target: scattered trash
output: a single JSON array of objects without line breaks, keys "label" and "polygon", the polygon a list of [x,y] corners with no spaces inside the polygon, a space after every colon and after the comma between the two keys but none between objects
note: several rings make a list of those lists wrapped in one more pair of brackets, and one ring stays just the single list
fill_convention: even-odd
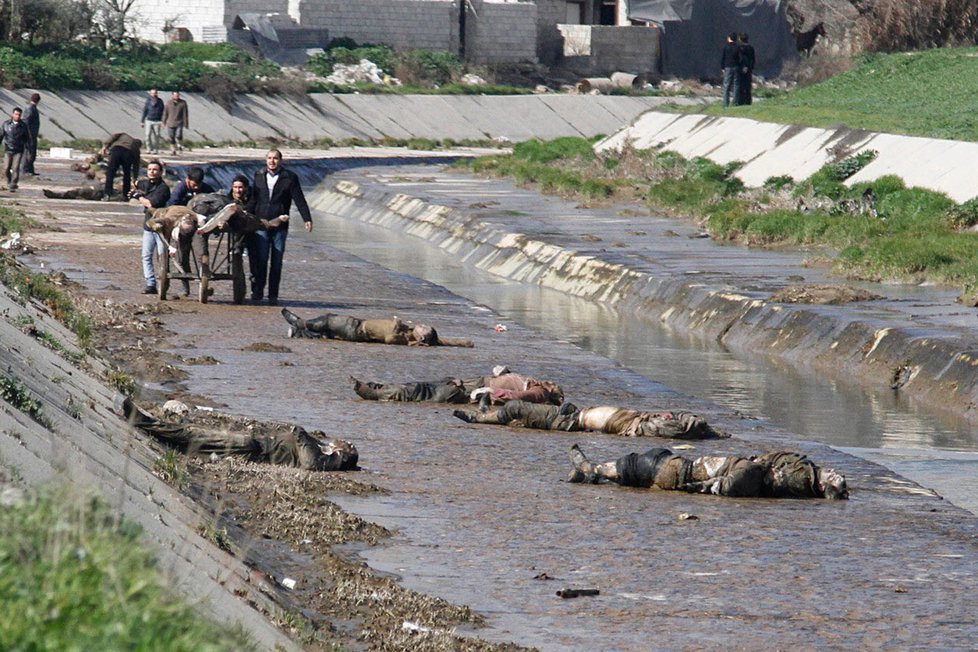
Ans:
[{"label": "scattered trash", "polygon": [[684,512],[679,514],[678,519],[682,521],[687,520],[699,520],[699,517],[690,513]]},{"label": "scattered trash", "polygon": [[495,328],[495,331],[500,332],[504,332],[508,330],[508,329],[505,325],[501,324],[496,324],[494,328]]},{"label": "scattered trash", "polygon": [[312,543],[314,542],[310,539],[303,539],[299,541],[300,545],[307,545]]},{"label": "scattered trash", "polygon": [[165,402],[162,407],[164,414],[177,416],[189,414],[190,408],[187,404],[180,401],[171,399]]},{"label": "scattered trash", "polygon": [[899,593],[907,593],[908,589],[907,588],[900,585],[898,585],[894,587],[894,592]]},{"label": "scattered trash", "polygon": [[582,596],[596,596],[600,594],[599,589],[572,589],[567,588],[556,591],[557,596],[565,599],[581,597]]},{"label": "scattered trash", "polygon": [[281,580],[281,585],[286,588],[290,590],[294,589],[296,585],[296,580],[286,577]]},{"label": "scattered trash", "polygon": [[15,249],[19,248],[21,239],[21,234],[18,232],[12,232],[10,236],[1,243],[0,244],[0,249],[8,250]]},{"label": "scattered trash", "polygon": [[417,623],[409,621],[404,621],[402,625],[402,630],[412,632],[426,633],[431,631],[430,628],[422,626]]},{"label": "scattered trash", "polygon": [[205,406],[195,406],[196,410],[202,411],[205,412],[213,412],[214,408],[213,407]]},{"label": "scattered trash", "polygon": [[682,444],[674,446],[673,445],[673,449],[678,450],[691,450],[697,448],[693,445],[689,444]]},{"label": "scattered trash", "polygon": [[460,78],[460,83],[464,85],[477,86],[482,86],[487,85],[487,81],[483,78],[477,75],[471,73],[467,73]]},{"label": "scattered trash", "polygon": [[369,83],[377,85],[400,86],[400,81],[386,74],[374,63],[366,59],[361,59],[358,64],[334,64],[333,72],[325,78],[327,82],[338,85],[352,85],[358,83]]}]

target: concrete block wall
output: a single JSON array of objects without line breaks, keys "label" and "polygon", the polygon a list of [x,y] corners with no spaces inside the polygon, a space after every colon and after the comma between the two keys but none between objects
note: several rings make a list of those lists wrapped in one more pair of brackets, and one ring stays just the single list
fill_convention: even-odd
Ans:
[{"label": "concrete block wall", "polygon": [[476,13],[469,11],[466,23],[466,57],[470,62],[483,64],[492,63],[517,63],[537,61],[536,41],[537,33],[537,5],[529,2],[495,2],[479,2],[475,3]]},{"label": "concrete block wall", "polygon": [[349,37],[360,43],[387,44],[398,50],[413,49],[443,50],[458,52],[458,3],[454,0],[321,0],[302,0],[299,4],[299,20],[302,26],[327,28],[332,38]]},{"label": "concrete block wall", "polygon": [[561,61],[563,49],[563,37],[557,28],[558,24],[566,22],[567,18],[567,0],[536,0],[537,10],[537,26],[536,43],[538,60],[542,63],[548,65],[553,65]]},{"label": "concrete block wall", "polygon": [[584,73],[602,75],[617,71],[630,72],[636,74],[653,72],[658,69],[660,34],[657,29],[643,26],[565,25],[557,25],[564,38],[564,65],[578,70]]}]

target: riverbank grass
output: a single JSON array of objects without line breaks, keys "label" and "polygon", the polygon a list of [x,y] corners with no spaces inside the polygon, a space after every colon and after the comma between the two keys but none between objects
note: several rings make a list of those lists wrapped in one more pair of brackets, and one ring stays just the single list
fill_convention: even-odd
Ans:
[{"label": "riverbank grass", "polygon": [[66,489],[50,489],[28,497],[24,502],[0,510],[0,595],[4,596],[4,607],[0,614],[0,650],[135,650],[212,651],[257,649],[240,630],[227,630],[207,621],[164,589],[165,581],[141,539],[138,527],[114,516],[101,500]]},{"label": "riverbank grass", "polygon": [[939,282],[958,286],[971,293],[978,287],[978,234],[965,230],[978,222],[978,200],[958,205],[943,194],[920,188],[907,188],[897,176],[846,186],[843,182],[872,160],[876,153],[866,151],[824,167],[807,179],[771,178],[762,188],[748,189],[735,175],[739,162],[721,166],[704,158],[686,159],[673,152],[627,150],[606,156],[596,155],[587,139],[561,139],[547,143],[537,141],[516,146],[511,155],[496,155],[458,164],[470,166],[473,171],[507,176],[522,184],[537,184],[541,190],[589,201],[609,197],[615,200],[641,199],[651,209],[699,219],[714,238],[751,246],[798,246],[822,248],[821,255],[833,258],[835,271],[851,279]]},{"label": "riverbank grass", "polygon": [[842,124],[849,127],[881,132],[970,141],[978,141],[978,122],[974,117],[974,88],[978,87],[978,47],[942,48],[913,52],[867,54],[861,57],[855,68],[814,85],[803,87],[750,105],[725,109],[715,104],[705,111],[710,114],[734,116],[781,123],[826,127]]}]

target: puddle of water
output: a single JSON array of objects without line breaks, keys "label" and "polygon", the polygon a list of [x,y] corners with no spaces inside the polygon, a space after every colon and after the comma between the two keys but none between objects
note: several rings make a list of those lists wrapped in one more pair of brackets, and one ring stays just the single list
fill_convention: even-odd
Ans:
[{"label": "puddle of water", "polygon": [[[852,450],[938,492],[956,504],[978,514],[978,492],[962,488],[978,476],[978,457],[955,458],[950,451],[978,452],[978,428],[947,414],[928,412],[891,390],[869,391],[865,387],[802,372],[777,359],[758,356],[742,357],[722,349],[714,342],[671,331],[659,323],[621,314],[610,308],[547,289],[510,282],[465,265],[426,242],[333,215],[320,215],[329,244],[379,264],[442,285],[455,293],[488,306],[501,315],[556,340],[567,341],[617,361],[635,371],[687,395],[702,398],[774,424],[805,439]],[[887,453],[889,449],[901,449],[900,455]]]}]

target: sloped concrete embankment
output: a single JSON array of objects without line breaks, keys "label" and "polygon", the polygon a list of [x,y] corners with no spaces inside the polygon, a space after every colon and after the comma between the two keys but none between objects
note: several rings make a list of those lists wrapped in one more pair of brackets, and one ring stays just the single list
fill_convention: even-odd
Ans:
[{"label": "sloped concrete embankment", "polygon": [[[248,567],[204,538],[199,532],[214,523],[214,517],[204,512],[151,472],[157,454],[133,434],[132,428],[111,409],[116,392],[99,379],[112,374],[102,361],[79,350],[75,336],[49,315],[47,309],[38,304],[20,305],[5,286],[0,287],[0,365],[3,376],[16,382],[40,403],[40,419],[34,419],[6,400],[0,400],[0,463],[21,484],[35,487],[56,481],[100,493],[128,520],[139,523],[174,589],[217,622],[242,626],[264,649],[297,649],[293,643],[248,603],[271,612],[275,606],[251,581]],[[29,323],[65,353],[60,353],[26,332]],[[80,366],[68,359],[69,355],[84,362]]]},{"label": "sloped concrete embankment", "polygon": [[[470,140],[502,139],[517,142],[534,138],[550,139],[564,136],[587,137],[613,133],[646,111],[664,103],[697,103],[683,98],[655,97],[548,95],[488,96],[310,94],[299,97],[250,95],[243,94],[227,109],[201,93],[183,93],[190,111],[190,125],[184,132],[188,140],[238,143],[261,138],[309,143],[332,141],[401,139]],[[142,133],[139,122],[146,94],[138,91],[41,91],[41,138],[56,144],[82,139],[104,140],[111,133],[126,131],[134,135]],[[0,104],[9,107],[27,105],[32,89],[0,90]]]},{"label": "sloped concrete embankment", "polygon": [[674,151],[687,158],[704,157],[722,165],[737,161],[744,163],[735,174],[748,186],[759,187],[772,176],[789,175],[796,179],[807,178],[824,166],[862,151],[874,150],[878,153],[874,160],[848,179],[845,183],[871,182],[885,175],[899,176],[908,187],[920,187],[944,193],[960,204],[978,195],[972,163],[978,155],[978,143],[880,133],[843,127],[819,128],[763,122],[742,118],[665,113],[649,110],[626,127],[598,143],[596,151],[614,151],[630,146],[640,150],[655,148]]},{"label": "sloped concrete embankment", "polygon": [[978,398],[978,355],[973,342],[949,332],[912,328],[893,328],[891,324],[824,313],[816,306],[780,304],[738,293],[714,289],[682,277],[652,275],[502,229],[454,209],[401,194],[383,193],[365,189],[352,182],[344,181],[318,189],[311,204],[317,209],[400,231],[425,240],[479,268],[514,281],[537,284],[590,300],[604,302],[679,329],[706,335],[732,349],[751,353],[764,352],[784,358],[801,367],[813,367],[827,374],[859,379],[874,386],[889,385],[898,369],[908,368],[910,378],[900,390],[919,400],[971,419],[978,418],[974,407]]}]

